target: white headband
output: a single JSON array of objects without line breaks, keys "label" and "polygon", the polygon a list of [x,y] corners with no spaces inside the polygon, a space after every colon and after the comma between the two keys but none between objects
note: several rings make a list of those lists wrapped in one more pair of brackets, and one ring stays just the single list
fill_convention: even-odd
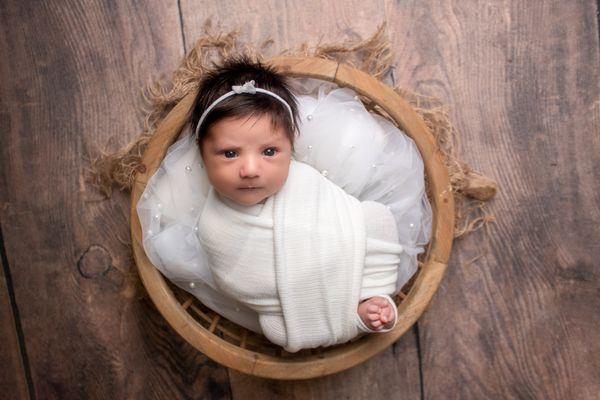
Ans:
[{"label": "white headband", "polygon": [[273,97],[281,102],[287,109],[290,115],[291,120],[293,125],[294,121],[293,113],[289,104],[282,98],[278,95],[270,91],[263,89],[254,87],[256,81],[253,80],[246,82],[242,86],[235,85],[232,86],[232,91],[230,91],[221,96],[210,105],[204,112],[201,116],[198,122],[195,132],[195,137],[198,138],[199,129],[206,118],[208,114],[217,104],[230,97],[237,94],[241,94],[245,93],[250,94],[254,94],[257,92],[263,93]]}]

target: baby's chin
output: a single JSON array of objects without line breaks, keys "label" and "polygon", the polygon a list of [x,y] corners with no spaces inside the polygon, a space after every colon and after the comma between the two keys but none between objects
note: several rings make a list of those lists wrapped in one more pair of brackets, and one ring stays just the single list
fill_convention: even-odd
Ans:
[{"label": "baby's chin", "polygon": [[255,201],[247,201],[241,202],[233,200],[234,202],[242,206],[250,207],[259,204],[264,204],[266,201],[267,197],[261,200]]},{"label": "baby's chin", "polygon": [[263,195],[265,194],[259,195],[258,193],[248,196],[248,194],[239,196],[233,196],[224,194],[217,191],[221,197],[225,198],[230,201],[238,205],[246,207],[250,207],[259,204],[264,204],[270,195]]}]

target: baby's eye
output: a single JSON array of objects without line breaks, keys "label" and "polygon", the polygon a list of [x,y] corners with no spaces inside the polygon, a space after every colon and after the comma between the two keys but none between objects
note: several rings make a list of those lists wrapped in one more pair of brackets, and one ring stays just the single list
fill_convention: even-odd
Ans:
[{"label": "baby's eye", "polygon": [[236,152],[231,150],[226,150],[222,152],[225,157],[228,158],[234,158],[236,156]]},{"label": "baby's eye", "polygon": [[276,148],[272,147],[265,149],[263,152],[264,155],[271,157],[275,155],[277,151]]}]

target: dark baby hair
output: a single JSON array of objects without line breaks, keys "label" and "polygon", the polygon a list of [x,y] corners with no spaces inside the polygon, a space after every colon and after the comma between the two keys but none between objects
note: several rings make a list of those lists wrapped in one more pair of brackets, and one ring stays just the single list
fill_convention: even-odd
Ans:
[{"label": "dark baby hair", "polygon": [[278,100],[270,95],[258,92],[254,94],[245,93],[233,95],[218,103],[206,116],[198,133],[197,142],[200,147],[204,138],[212,124],[224,118],[235,117],[246,117],[266,115],[270,115],[272,123],[274,128],[283,127],[293,146],[298,117],[297,103],[284,77],[272,68],[257,61],[253,61],[247,56],[231,57],[221,65],[206,73],[199,83],[198,94],[194,103],[191,120],[193,130],[195,130],[199,119],[206,109],[221,96],[232,90],[232,85],[242,85],[246,82],[254,80],[255,86],[275,93],[288,103],[293,115],[293,121],[287,108]]}]

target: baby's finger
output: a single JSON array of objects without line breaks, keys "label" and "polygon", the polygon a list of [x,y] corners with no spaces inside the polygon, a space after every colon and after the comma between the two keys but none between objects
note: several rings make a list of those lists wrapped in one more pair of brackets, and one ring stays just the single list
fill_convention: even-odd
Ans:
[{"label": "baby's finger", "polygon": [[367,307],[367,311],[372,312],[378,312],[380,311],[380,307],[372,304]]},{"label": "baby's finger", "polygon": [[368,319],[372,321],[375,321],[380,319],[379,316],[379,314],[368,314]]},{"label": "baby's finger", "polygon": [[377,304],[382,308],[389,308],[390,304],[385,298],[377,297],[376,300],[377,300]]},{"label": "baby's finger", "polygon": [[372,321],[371,325],[376,328],[382,325],[382,323],[378,320],[373,322]]}]

